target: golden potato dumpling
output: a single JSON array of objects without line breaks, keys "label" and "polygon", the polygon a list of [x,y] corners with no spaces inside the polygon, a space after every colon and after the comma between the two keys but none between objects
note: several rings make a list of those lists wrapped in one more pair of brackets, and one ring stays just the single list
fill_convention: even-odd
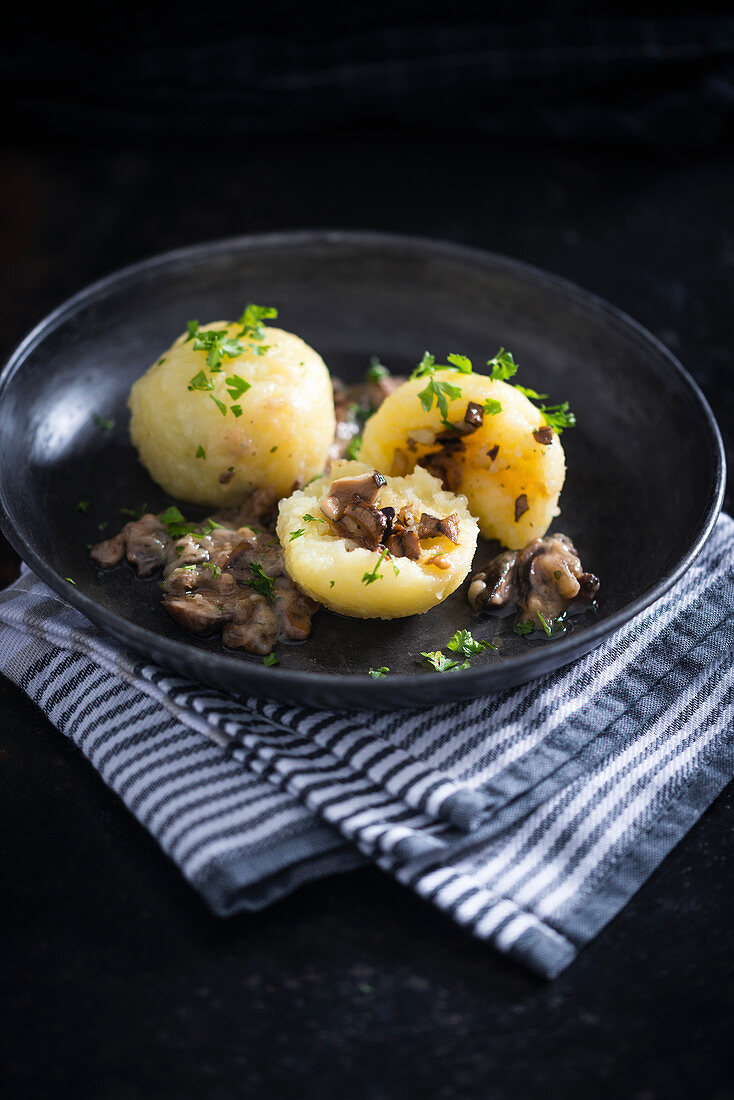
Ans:
[{"label": "golden potato dumpling", "polygon": [[458,543],[442,534],[420,539],[420,557],[388,556],[384,551],[364,549],[337,535],[321,510],[334,481],[369,473],[374,469],[362,462],[335,462],[328,476],[320,478],[280,503],[277,531],[284,553],[287,572],[305,593],[335,612],[354,617],[387,619],[423,613],[441,602],[463,582],[471,566],[477,539],[477,523],[467,510],[466,498],[444,491],[439,480],[420,467],[407,477],[387,477],[374,502],[375,509],[394,508],[397,515],[406,508],[419,520],[423,512],[440,520],[453,515]]},{"label": "golden potato dumpling", "polygon": [[[477,517],[482,536],[497,539],[512,550],[523,547],[531,539],[543,535],[558,512],[558,501],[565,477],[564,453],[558,435],[546,426],[542,414],[522,392],[513,386],[477,373],[465,374],[449,370],[437,370],[432,378],[459,388],[462,395],[448,401],[448,422],[460,424],[464,419],[468,403],[500,402],[501,412],[485,412],[482,425],[475,431],[460,437],[462,447],[447,448],[433,469],[445,461],[447,480],[452,488],[466,496],[471,513]],[[386,474],[411,471],[419,460],[442,449],[437,437],[447,433],[437,403],[426,413],[418,394],[426,388],[429,377],[408,380],[391,394],[366,424],[360,458]]]},{"label": "golden potato dumpling", "polygon": [[[211,508],[233,504],[253,489],[271,486],[282,496],[288,493],[297,479],[307,480],[323,471],[335,429],[332,384],[322,358],[298,336],[277,328],[266,327],[260,344],[241,337],[242,352],[231,358],[222,357],[221,370],[212,372],[207,363],[207,350],[194,350],[194,340],[182,335],[133,386],[129,397],[131,437],[141,461],[155,481],[175,498]],[[226,339],[238,340],[242,325],[217,322],[200,327],[199,333],[226,329]]]}]

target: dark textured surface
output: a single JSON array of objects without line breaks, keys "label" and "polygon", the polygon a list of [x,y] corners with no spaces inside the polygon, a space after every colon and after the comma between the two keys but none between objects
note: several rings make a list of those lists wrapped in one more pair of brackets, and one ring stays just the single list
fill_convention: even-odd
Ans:
[{"label": "dark textured surface", "polygon": [[[253,237],[157,258],[84,293],[49,320],[4,372],[0,384],[0,520],[14,546],[46,581],[88,616],[144,655],[195,679],[229,690],[330,707],[418,706],[515,686],[577,658],[665,591],[701,548],[720,507],[723,473],[717,427],[690,381],[662,347],[607,305],[535,269],[487,253],[414,238],[336,232]],[[278,670],[265,669],[257,657],[225,651],[217,639],[187,638],[161,607],[158,575],[143,584],[127,564],[107,572],[96,569],[83,548],[98,539],[101,520],[108,536],[119,529],[131,507],[160,511],[171,503],[143,469],[128,438],[127,396],[144,363],[155,362],[190,317],[238,316],[246,300],[277,304],[280,323],[306,339],[345,382],[359,382],[374,352],[398,374],[408,374],[426,346],[442,358],[452,349],[483,365],[501,344],[513,349],[526,383],[570,400],[579,424],[563,438],[568,469],[560,518],[552,526],[573,538],[587,568],[603,578],[597,612],[572,618],[564,636],[547,642],[540,629],[530,639],[516,636],[509,619],[477,621],[466,601],[466,585],[427,614],[384,622],[319,613],[307,645],[278,647]],[[421,653],[439,650],[462,627],[500,639],[498,648],[474,661],[470,671],[443,680],[422,666]],[[480,541],[472,568],[480,569],[495,551]],[[368,669],[387,665],[391,675],[376,683]],[[115,425],[102,431],[93,418],[102,415]],[[23,449],[29,458],[21,465],[11,459]]]},{"label": "dark textured surface", "polygon": [[[474,942],[377,871],[362,871],[308,887],[268,912],[227,922],[214,920],[92,770],[18,693],[6,686],[0,698],[0,827],[4,841],[3,1047],[10,1095],[108,1098],[273,1096],[495,1098],[593,1096],[642,1100],[731,1096],[730,1022],[734,987],[731,910],[734,881],[731,788],[723,795],[617,919],[554,984],[545,986]],[[4,151],[1,168],[5,258],[0,333],[6,349],[61,299],[92,279],[153,252],[207,238],[284,227],[340,224],[444,237],[514,255],[573,279],[625,309],[665,341],[701,382],[731,446],[734,435],[734,394],[731,383],[734,222],[731,205],[734,158],[727,152],[667,163],[631,153],[509,148],[450,135],[361,133],[293,142],[259,140],[257,150],[232,150],[221,170],[190,149]]]}]

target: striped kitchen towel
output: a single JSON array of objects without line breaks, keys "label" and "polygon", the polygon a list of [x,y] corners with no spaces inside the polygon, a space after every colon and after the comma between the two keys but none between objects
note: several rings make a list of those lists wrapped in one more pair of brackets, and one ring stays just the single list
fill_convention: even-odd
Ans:
[{"label": "striped kitchen towel", "polygon": [[28,572],[0,596],[0,667],[82,751],[217,913],[263,907],[304,881],[373,860],[461,925],[548,978],[558,974],[627,901],[734,774],[734,521],[723,515],[698,560],[673,589],[587,656],[530,684],[470,701],[390,713],[334,712],[232,696],[203,687],[146,662],[108,638]]}]

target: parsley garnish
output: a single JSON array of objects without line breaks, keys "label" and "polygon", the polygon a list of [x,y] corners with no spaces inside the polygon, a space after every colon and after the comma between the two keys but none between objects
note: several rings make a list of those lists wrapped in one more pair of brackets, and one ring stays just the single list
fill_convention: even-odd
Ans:
[{"label": "parsley garnish", "polygon": [[221,575],[221,569],[218,565],[211,561],[208,561],[201,563],[201,568],[206,568],[211,570],[213,578],[214,577]]},{"label": "parsley garnish", "polygon": [[227,358],[235,358],[242,354],[245,349],[241,341],[230,337],[228,328],[201,330],[197,321],[191,321],[187,323],[188,331],[186,342],[194,338],[194,350],[203,350],[207,352],[207,364],[211,372],[215,373],[222,370],[222,359]]},{"label": "parsley garnish", "polygon": [[441,651],[432,651],[430,652],[422,652],[421,655],[428,664],[437,672],[446,672],[454,669],[470,667],[468,659],[461,663],[446,657]]},{"label": "parsley garnish", "polygon": [[228,392],[232,400],[236,400],[251,388],[251,384],[238,375],[234,374],[225,378],[225,381]]},{"label": "parsley garnish", "polygon": [[119,508],[120,514],[129,516],[136,520],[141,519],[147,512],[148,506],[146,502],[139,510],[124,508]]},{"label": "parsley garnish", "polygon": [[74,580],[70,577],[66,577],[65,580],[69,583],[74,586],[76,586],[76,581]]},{"label": "parsley garnish", "polygon": [[232,404],[231,407],[231,411],[235,418],[239,418],[243,414],[243,410],[239,404]]},{"label": "parsley garnish", "polygon": [[512,354],[501,347],[493,358],[487,361],[487,366],[491,367],[490,379],[494,381],[499,380],[505,381],[517,373],[518,367]]},{"label": "parsley garnish", "polygon": [[534,625],[532,621],[522,621],[514,624],[514,632],[520,636],[527,635],[533,632],[534,628]]},{"label": "parsley garnish", "polygon": [[365,572],[362,578],[362,583],[368,585],[379,579],[382,579],[382,575],[378,573],[378,570],[383,561],[388,555],[388,550],[384,549],[380,555],[373,570],[370,572]]},{"label": "parsley garnish", "polygon": [[381,362],[377,356],[373,355],[370,359],[370,364],[365,376],[367,382],[376,382],[390,376],[390,371]]},{"label": "parsley garnish", "polygon": [[575,426],[576,420],[574,413],[570,410],[568,401],[557,405],[547,406],[542,404],[539,410],[543,416],[546,422],[558,435],[562,434],[564,429]]},{"label": "parsley garnish", "polygon": [[452,353],[447,356],[448,364],[463,373],[472,373],[473,368],[471,360],[465,356],[454,353]]},{"label": "parsley garnish", "polygon": [[263,657],[263,664],[267,667],[272,667],[279,664],[279,658],[272,652]]},{"label": "parsley garnish", "polygon": [[370,677],[377,679],[378,678],[385,678],[386,674],[391,670],[386,666],[382,666],[381,668],[377,669],[370,668],[368,673]]},{"label": "parsley garnish", "polygon": [[515,388],[524,395],[530,399],[535,400],[543,400],[548,398],[549,394],[541,394],[530,388],[522,386],[518,384],[514,384]]},{"label": "parsley garnish", "polygon": [[243,325],[239,337],[248,337],[257,341],[263,341],[265,332],[262,322],[267,319],[276,319],[279,311],[273,307],[261,306],[249,303],[236,323]]},{"label": "parsley garnish", "polygon": [[226,416],[226,407],[224,403],[213,395],[209,394],[210,398],[216,405],[223,416]]},{"label": "parsley garnish", "polygon": [[304,535],[305,532],[304,529],[298,529],[291,533],[289,540],[291,542],[300,537]]},{"label": "parsley garnish", "polygon": [[330,589],[334,587],[335,583],[334,579],[330,580]]},{"label": "parsley garnish", "polygon": [[80,500],[76,507],[77,511],[81,513],[87,513],[90,507],[90,502],[87,500]]},{"label": "parsley garnish", "polygon": [[484,403],[484,412],[488,415],[495,415],[502,411],[502,406],[501,402],[495,399],[487,399]]},{"label": "parsley garnish", "polygon": [[310,522],[325,523],[325,520],[314,516],[309,513],[305,513],[302,517],[304,521]]},{"label": "parsley garnish", "polygon": [[350,460],[357,460],[359,456],[362,444],[362,437],[358,435],[351,439],[345,451],[345,457]]},{"label": "parsley garnish", "polygon": [[496,649],[497,647],[490,642],[486,641],[479,641],[474,639],[470,631],[465,629],[459,629],[454,635],[447,644],[447,648],[455,652],[461,653],[465,657],[470,658],[482,652],[487,649]]},{"label": "parsley garnish", "polygon": [[187,388],[189,391],[198,390],[209,391],[214,389],[214,381],[207,377],[204,371],[200,370],[189,382]]},{"label": "parsley garnish", "polygon": [[273,445],[275,446],[271,447],[270,452],[271,454],[277,451],[278,447],[278,445]]},{"label": "parsley garnish", "polygon": [[206,451],[204,447],[200,444],[197,449],[195,457],[198,459],[206,459]]},{"label": "parsley garnish", "polygon": [[187,522],[177,506],[170,506],[159,515],[159,519],[162,524],[166,526],[169,537],[177,539],[191,533],[197,532],[197,525]]},{"label": "parsley garnish", "polygon": [[95,413],[93,416],[94,421],[97,426],[103,430],[110,431],[115,427],[115,419],[106,419]]},{"label": "parsley garnish", "polygon": [[552,630],[551,626],[539,610],[536,615],[541,624],[542,627],[547,636],[551,637]]},{"label": "parsley garnish", "polygon": [[266,574],[261,565],[251,560],[249,566],[252,577],[243,583],[267,598],[271,598],[273,594],[274,584],[273,578]]},{"label": "parsley garnish", "polygon": [[429,380],[426,388],[418,393],[423,410],[428,413],[435,402],[445,422],[448,415],[448,400],[455,400],[461,397],[461,389],[446,382],[437,381],[434,376],[436,371],[440,369],[451,369],[464,373],[470,373],[472,369],[471,361],[464,356],[453,354],[448,356],[449,363],[444,365],[436,365],[434,357],[427,350],[410,376],[411,380],[428,376]]}]

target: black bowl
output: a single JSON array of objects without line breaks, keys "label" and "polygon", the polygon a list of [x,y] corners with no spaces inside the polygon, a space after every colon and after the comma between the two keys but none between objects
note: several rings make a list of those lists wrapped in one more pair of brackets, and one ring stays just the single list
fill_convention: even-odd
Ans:
[{"label": "black bowl", "polygon": [[[664,592],[694,560],[716,520],[724,489],[724,456],[717,425],[699,389],[671,354],[648,332],[608,304],[562,280],[513,260],[445,243],[371,233],[322,231],[242,238],[175,251],[119,272],[83,291],[46,318],[15,351],[0,378],[0,519],[8,539],[39,576],[88,617],[143,655],[191,677],[230,691],[337,708],[414,706],[502,689],[538,676],[581,656]],[[320,612],[308,643],[279,647],[280,666],[270,669],[249,655],[224,650],[218,641],[187,638],[160,608],[157,580],[140,582],[127,565],[103,574],[91,565],[84,547],[121,526],[123,508],[161,508],[171,502],[144,472],[129,442],[126,400],[131,384],[182,329],[186,320],[237,316],[247,300],[279,306],[281,323],[318,349],[334,374],[351,381],[361,377],[373,353],[397,373],[411,369],[426,347],[439,357],[456,350],[482,363],[501,345],[511,349],[521,366],[519,381],[572,403],[579,425],[562,436],[569,469],[556,528],[574,538],[584,563],[602,579],[598,611],[575,619],[563,637],[517,637],[506,623],[499,630],[503,646],[472,661],[472,669],[441,675],[421,667],[420,652],[442,647],[458,627],[469,626],[482,639],[499,634],[496,622],[474,620],[461,590],[426,615],[395,621],[356,620]],[[367,669],[384,665],[392,670],[384,680],[371,679]],[[100,426],[98,418],[115,420],[112,431]],[[81,500],[92,502],[87,513],[76,511]]]}]

